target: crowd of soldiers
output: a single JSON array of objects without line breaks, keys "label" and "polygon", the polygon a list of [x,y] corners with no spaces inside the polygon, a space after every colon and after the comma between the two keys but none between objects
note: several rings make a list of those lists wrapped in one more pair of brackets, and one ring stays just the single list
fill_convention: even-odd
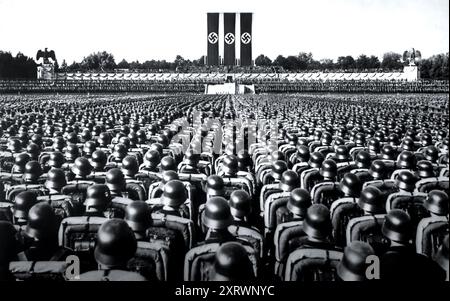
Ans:
[{"label": "crowd of soldiers", "polygon": [[[49,80],[27,81],[0,81],[0,93],[75,93],[94,92],[110,93],[117,92],[178,93],[204,93],[206,84],[223,84],[223,78],[213,78],[201,79],[191,78],[193,79],[153,80]],[[236,79],[237,84],[255,84],[257,93],[289,93],[312,92],[359,93],[449,93],[449,80],[437,81],[421,81],[371,80],[306,80],[292,81],[275,78],[256,78],[254,79]]]},{"label": "crowd of soldiers", "polygon": [[186,94],[160,96],[122,95],[50,95],[0,96],[0,280],[90,280],[207,281],[222,280],[349,281],[414,279],[449,280],[449,247],[448,228],[449,202],[448,95],[292,95],[214,96]]}]

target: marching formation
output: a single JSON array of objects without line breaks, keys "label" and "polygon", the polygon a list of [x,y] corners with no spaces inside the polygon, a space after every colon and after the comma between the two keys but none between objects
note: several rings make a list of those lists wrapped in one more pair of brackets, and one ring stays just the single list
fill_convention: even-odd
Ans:
[{"label": "marching formation", "polygon": [[356,94],[217,96],[186,94],[158,95],[84,95],[0,95],[0,280],[63,280],[211,281],[264,279],[290,281],[347,281],[415,279],[449,280],[449,203],[448,94],[360,95]]}]

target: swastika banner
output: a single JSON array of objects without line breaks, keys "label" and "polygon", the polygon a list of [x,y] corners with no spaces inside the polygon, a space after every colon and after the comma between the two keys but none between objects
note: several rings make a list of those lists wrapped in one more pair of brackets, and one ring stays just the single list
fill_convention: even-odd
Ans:
[{"label": "swastika banner", "polygon": [[224,43],[224,65],[231,66],[235,65],[235,60],[236,54],[235,56],[236,34],[235,29],[236,17],[236,13],[224,13],[224,37],[223,35]]},{"label": "swastika banner", "polygon": [[240,13],[240,62],[242,66],[248,66],[252,65],[252,13]]},{"label": "swastika banner", "polygon": [[207,16],[207,65],[212,65],[216,66],[219,65],[219,34],[218,36],[219,28],[219,13],[208,13]]}]

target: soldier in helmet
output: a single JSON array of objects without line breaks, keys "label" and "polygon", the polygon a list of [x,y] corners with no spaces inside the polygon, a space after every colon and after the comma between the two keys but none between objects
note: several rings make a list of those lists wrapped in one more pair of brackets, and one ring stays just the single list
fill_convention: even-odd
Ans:
[{"label": "soldier in helmet", "polygon": [[66,175],[70,182],[71,181],[80,181],[87,180],[92,178],[92,176],[90,176],[92,171],[92,167],[88,159],[84,157],[79,157],[77,158],[76,158],[70,172]]},{"label": "soldier in helmet", "polygon": [[125,216],[124,220],[126,221],[128,225],[133,231],[137,240],[144,240],[146,237],[146,231],[152,224],[151,214],[151,210],[149,206],[143,201],[133,201],[126,207],[125,212]]},{"label": "soldier in helmet", "polygon": [[327,207],[323,205],[318,204],[314,204],[308,208],[307,213],[303,221],[303,230],[306,236],[301,236],[292,240],[291,246],[291,250],[299,248],[314,248],[334,250],[335,249],[334,245],[330,243],[331,231],[331,226],[330,213]]},{"label": "soldier in helmet", "polygon": [[276,210],[277,221],[277,225],[288,222],[295,221],[302,221],[306,215],[307,210],[311,205],[311,198],[309,193],[304,189],[299,188],[295,188],[290,192],[290,196],[288,201],[285,207],[283,206]]},{"label": "soldier in helmet", "polygon": [[111,192],[112,197],[118,196],[122,196],[127,193],[126,192],[126,181],[124,176],[121,170],[117,168],[114,168],[109,170],[106,174],[106,184]]},{"label": "soldier in helmet", "polygon": [[243,190],[236,190],[231,193],[229,201],[231,215],[233,216],[233,220],[232,224],[237,226],[242,227],[252,228],[252,225],[250,221],[252,209],[251,199],[249,194]]},{"label": "soldier in helmet", "polygon": [[63,187],[67,185],[66,177],[64,172],[62,169],[56,168],[51,168],[47,174],[47,179],[44,185],[49,191],[49,194],[60,194]]},{"label": "soldier in helmet", "polygon": [[190,214],[189,209],[185,204],[187,198],[187,192],[185,186],[181,181],[177,180],[171,180],[165,184],[162,196],[161,195],[162,208],[159,207],[153,208],[153,212],[157,212],[161,213],[165,215],[172,215],[180,217],[189,219],[191,218]]},{"label": "soldier in helmet", "polygon": [[212,175],[207,178],[206,185],[206,198],[207,200],[212,197],[218,196],[225,197],[226,193],[225,192],[224,182],[223,178],[217,175]]},{"label": "soldier in helmet", "polygon": [[23,191],[16,195],[14,200],[13,211],[14,224],[18,226],[22,226],[26,224],[28,217],[28,213],[31,207],[35,205],[38,202],[36,193],[32,191]]},{"label": "soldier in helmet", "polygon": [[112,196],[111,195],[110,190],[107,185],[101,184],[96,184],[89,186],[86,192],[86,198],[84,203],[85,207],[85,211],[84,216],[92,216],[105,217],[105,214],[111,205]]},{"label": "soldier in helmet", "polygon": [[85,281],[145,281],[146,279],[137,273],[126,271],[127,262],[134,256],[137,248],[137,242],[134,234],[132,230],[125,221],[118,219],[111,219],[107,221],[99,228],[98,233],[97,244],[94,253],[95,258],[99,266],[99,270],[87,272],[80,275],[80,280]]},{"label": "soldier in helmet", "polygon": [[339,278],[343,281],[367,281],[366,272],[369,267],[368,261],[367,260],[369,256],[375,255],[373,248],[368,244],[364,242],[358,241],[353,241],[350,245],[345,247],[343,256],[337,268],[337,274]]},{"label": "soldier in helmet", "polygon": [[23,183],[26,184],[39,184],[43,180],[41,177],[43,173],[43,171],[39,162],[35,161],[28,161],[30,162],[26,163],[25,168],[23,175]]},{"label": "soldier in helmet", "polygon": [[225,281],[254,280],[255,278],[253,266],[245,249],[239,242],[226,242],[216,252],[211,281]]},{"label": "soldier in helmet", "polygon": [[201,245],[213,242],[219,242],[234,241],[235,239],[233,235],[228,231],[228,227],[232,224],[233,220],[228,202],[223,197],[217,196],[218,197],[213,197],[208,200],[205,205],[205,209],[202,216],[202,224],[206,231],[206,236],[204,241],[200,243]]},{"label": "soldier in helmet", "polygon": [[35,261],[59,261],[64,260],[70,254],[69,250],[58,246],[58,231],[60,220],[56,215],[51,206],[45,202],[39,202],[31,207],[28,213],[27,223],[25,229],[22,233],[25,237],[25,250],[19,254],[20,260]]},{"label": "soldier in helmet", "polygon": [[386,280],[402,279],[403,280],[431,280],[442,281],[446,278],[445,271],[435,262],[424,255],[416,253],[414,248],[410,242],[413,236],[413,226],[410,217],[405,211],[398,209],[392,209],[386,216],[382,228],[382,233],[391,243],[389,248],[380,259],[380,265],[381,279]]}]

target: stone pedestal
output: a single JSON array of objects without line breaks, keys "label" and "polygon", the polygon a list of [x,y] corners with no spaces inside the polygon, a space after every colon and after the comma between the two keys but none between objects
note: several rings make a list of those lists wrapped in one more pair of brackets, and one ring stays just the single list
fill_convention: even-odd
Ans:
[{"label": "stone pedestal", "polygon": [[40,80],[52,80],[55,78],[54,65],[52,64],[45,64],[45,63],[40,66],[37,67],[37,79]]},{"label": "stone pedestal", "polygon": [[405,66],[403,71],[404,75],[404,78],[408,81],[417,81],[420,77],[418,66],[414,65],[407,65],[409,66]]}]

